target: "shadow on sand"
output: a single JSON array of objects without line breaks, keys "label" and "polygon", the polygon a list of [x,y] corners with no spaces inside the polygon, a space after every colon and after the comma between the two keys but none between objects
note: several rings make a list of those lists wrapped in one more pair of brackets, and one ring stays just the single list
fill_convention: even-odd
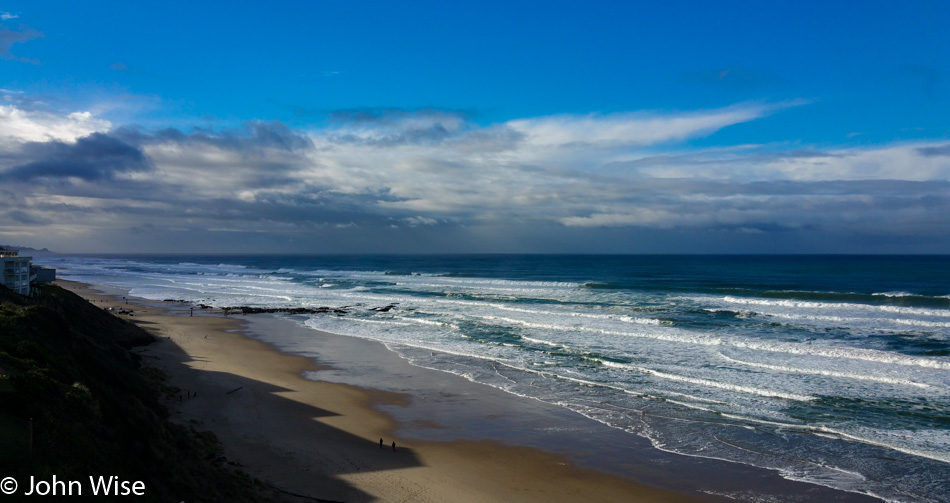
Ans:
[{"label": "shadow on sand", "polygon": [[[160,358],[171,375],[169,384],[176,385],[186,382],[195,389],[181,391],[181,397],[169,400],[173,420],[191,424],[196,430],[212,430],[222,442],[227,461],[272,484],[284,494],[306,500],[359,502],[376,501],[376,497],[358,489],[342,477],[361,473],[390,478],[386,471],[421,466],[419,458],[411,448],[400,445],[393,451],[390,437],[380,449],[379,438],[366,438],[357,436],[320,421],[340,414],[288,398],[296,392],[289,389],[225,372],[202,370],[191,366],[208,360],[200,356],[188,357],[173,341],[163,340]],[[392,483],[398,484],[398,478],[392,477]]]}]

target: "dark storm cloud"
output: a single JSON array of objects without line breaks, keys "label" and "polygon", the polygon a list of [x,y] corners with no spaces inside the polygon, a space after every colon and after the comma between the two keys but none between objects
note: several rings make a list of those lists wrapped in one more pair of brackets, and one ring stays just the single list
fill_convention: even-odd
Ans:
[{"label": "dark storm cloud", "polygon": [[[296,173],[304,163],[305,156],[314,150],[314,145],[308,136],[295,132],[280,122],[265,122],[253,121],[245,124],[239,129],[216,131],[202,129],[186,132],[172,128],[168,128],[152,132],[130,127],[120,128],[112,133],[118,138],[147,150],[154,147],[158,151],[153,153],[154,161],[176,170],[187,168],[191,170],[195,184],[210,183],[226,184],[242,183],[247,189],[258,189],[300,183]],[[209,158],[208,154],[219,150],[231,154],[232,162]],[[189,188],[167,181],[161,187],[174,187],[180,197],[189,192]]]},{"label": "dark storm cloud", "polygon": [[[318,161],[306,156],[314,152],[314,145],[308,136],[293,131],[278,122],[249,122],[239,129],[222,131],[166,129],[152,132],[132,127],[119,128],[109,133],[98,133],[78,139],[75,144],[53,141],[44,143],[34,142],[0,153],[0,176],[4,181],[29,183],[32,199],[15,220],[25,225],[27,218],[38,225],[57,217],[57,223],[101,221],[137,222],[126,227],[141,232],[145,229],[188,227],[195,231],[225,227],[230,231],[262,232],[271,229],[301,229],[350,225],[354,222],[382,222],[387,218],[367,210],[380,200],[390,199],[383,190],[341,195],[334,187],[310,181],[300,174],[301,169],[313,170]],[[134,171],[141,175],[114,183],[120,174]],[[66,183],[71,177],[95,183]],[[2,172],[3,165],[14,167]]]},{"label": "dark storm cloud", "polygon": [[113,136],[103,133],[94,133],[71,144],[59,141],[43,142],[31,142],[24,145],[17,154],[18,157],[32,160],[26,163],[17,165],[0,175],[4,179],[12,181],[26,181],[41,178],[77,178],[88,181],[111,180],[118,174],[152,169],[152,163],[140,149]]}]

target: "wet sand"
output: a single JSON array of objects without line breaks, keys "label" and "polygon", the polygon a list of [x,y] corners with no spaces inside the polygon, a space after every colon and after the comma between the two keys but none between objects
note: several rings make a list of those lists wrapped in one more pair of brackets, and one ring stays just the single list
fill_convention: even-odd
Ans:
[{"label": "wet sand", "polygon": [[877,500],[782,479],[772,472],[717,461],[683,457],[653,449],[646,440],[613,429],[562,408],[518,397],[441,372],[415,367],[375,342],[328,334],[299,326],[290,319],[264,315],[226,317],[215,311],[198,309],[186,304],[121,299],[125,293],[61,280],[59,284],[101,306],[134,309],[131,319],[161,338],[156,344],[137,349],[146,364],[162,369],[182,395],[168,402],[174,420],[213,431],[223,443],[227,457],[253,476],[267,481],[290,494],[335,501],[448,501],[471,502],[504,501],[625,501],[660,502],[723,501],[873,501]]},{"label": "wet sand", "polygon": [[397,424],[373,405],[398,405],[412,400],[408,395],[307,379],[302,374],[319,369],[310,358],[287,355],[242,333],[246,327],[239,318],[210,315],[200,310],[191,318],[188,305],[175,308],[130,299],[128,306],[121,299],[81,284],[62,281],[56,282],[100,306],[133,309],[132,320],[161,338],[159,342],[137,350],[146,364],[167,372],[170,385],[181,389],[181,397],[168,402],[174,420],[212,431],[221,439],[228,459],[241,465],[245,471],[290,493],[321,499],[352,502],[363,501],[477,502],[502,501],[619,501],[674,502],[705,501],[709,499],[649,487],[590,469],[579,468],[564,456],[489,440],[440,442],[394,439]]}]

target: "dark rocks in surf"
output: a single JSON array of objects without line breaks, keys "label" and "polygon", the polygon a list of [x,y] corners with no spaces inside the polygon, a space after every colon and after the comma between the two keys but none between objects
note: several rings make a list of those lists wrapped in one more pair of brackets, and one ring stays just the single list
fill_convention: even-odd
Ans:
[{"label": "dark rocks in surf", "polygon": [[382,312],[388,312],[396,307],[398,303],[393,303],[386,306],[379,307],[375,307],[370,309],[371,311]]},{"label": "dark rocks in surf", "polygon": [[315,308],[289,307],[266,308],[246,306],[232,306],[221,308],[227,312],[239,312],[243,314],[264,314],[277,313],[298,315],[307,314],[324,314],[329,313],[345,315],[349,312],[341,308],[321,307]]},{"label": "dark rocks in surf", "polygon": [[[262,307],[242,306],[229,306],[221,308],[225,313],[258,314],[271,314],[275,313],[297,315],[322,314],[334,314],[340,316],[348,315],[352,310],[354,306],[330,307],[325,306],[313,308],[299,307],[270,307],[266,308]],[[371,308],[368,310],[378,312],[388,312],[396,308],[398,304],[394,303],[388,305]]]}]

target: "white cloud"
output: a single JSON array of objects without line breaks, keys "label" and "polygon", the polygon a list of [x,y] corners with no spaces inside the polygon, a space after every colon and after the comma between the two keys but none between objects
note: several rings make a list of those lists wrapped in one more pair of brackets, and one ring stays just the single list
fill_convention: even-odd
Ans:
[{"label": "white cloud", "polygon": [[598,213],[588,216],[578,216],[566,217],[559,220],[566,226],[587,227],[597,227],[654,226],[667,227],[678,221],[682,220],[683,216],[664,210],[645,208],[632,208],[626,213]]},{"label": "white cloud", "polygon": [[422,216],[414,216],[403,219],[407,224],[411,226],[428,225],[435,225],[439,222],[436,219]]},{"label": "white cloud", "polygon": [[911,181],[950,180],[950,156],[922,156],[918,149],[940,145],[927,143],[907,143],[872,148],[831,150],[824,155],[782,160],[766,164],[779,178],[801,181],[840,180],[902,180]]},{"label": "white cloud", "polygon": [[562,146],[646,146],[707,135],[728,126],[764,117],[774,108],[762,105],[744,105],[715,110],[674,114],[644,113],[630,113],[580,116],[566,115],[514,120],[507,123],[512,129],[526,135],[530,143],[543,147]]},{"label": "white cloud", "polygon": [[[543,219],[575,225],[594,225],[605,217],[590,217],[590,205],[595,202],[625,201],[627,185],[638,183],[625,173],[611,173],[610,164],[633,157],[644,147],[655,147],[712,132],[732,124],[763,117],[778,106],[742,105],[709,111],[668,114],[616,114],[604,116],[559,116],[516,120],[480,128],[453,114],[428,112],[385,117],[311,132],[310,137],[316,148],[307,154],[309,161],[295,173],[306,183],[342,194],[374,196],[374,211],[412,213],[405,218],[424,216],[430,218],[455,217],[481,220],[522,219]],[[650,224],[646,216],[610,211],[616,215],[610,225]],[[439,140],[421,141],[406,132],[430,131],[436,128],[445,134]],[[669,219],[655,216],[654,222]]]},{"label": "white cloud", "polygon": [[97,118],[87,111],[59,114],[51,112],[25,110],[12,106],[0,105],[0,144],[7,145],[29,141],[36,142],[44,142],[54,140],[73,142],[78,138],[97,132],[108,131],[112,126],[109,121]]},{"label": "white cloud", "polygon": [[8,12],[0,12],[0,20],[4,20],[5,21],[7,20],[19,18],[19,15],[12,14]]},{"label": "white cloud", "polygon": [[788,151],[772,146],[748,146],[743,148],[713,149],[683,154],[657,155],[628,160],[639,173],[656,178],[683,178],[753,182],[794,181],[799,182],[881,180],[927,181],[926,180],[950,180],[950,156],[922,155],[921,149],[946,148],[947,143],[933,142],[914,142],[845,149]]},{"label": "white cloud", "polygon": [[[110,182],[84,185],[54,184],[33,186],[35,205],[23,207],[38,219],[54,220],[67,206],[77,213],[68,220],[82,225],[120,225],[119,220],[157,222],[159,227],[275,229],[296,233],[304,229],[369,229],[367,222],[390,228],[414,228],[413,232],[446,231],[458,225],[522,225],[527,227],[570,228],[728,229],[744,235],[761,235],[777,229],[828,229],[836,226],[892,232],[949,227],[939,216],[950,208],[950,142],[924,142],[823,150],[777,145],[741,145],[702,149],[689,146],[688,140],[770,114],[776,106],[743,105],[697,112],[539,117],[481,126],[451,112],[427,111],[369,115],[305,133],[290,131],[279,125],[257,125],[247,130],[218,133],[143,133],[138,146],[155,168],[130,171]],[[15,146],[26,141],[72,140],[95,131],[108,131],[112,125],[88,112],[64,114],[20,110],[13,106],[0,106],[0,141]],[[129,202],[149,200],[147,207]]]}]

